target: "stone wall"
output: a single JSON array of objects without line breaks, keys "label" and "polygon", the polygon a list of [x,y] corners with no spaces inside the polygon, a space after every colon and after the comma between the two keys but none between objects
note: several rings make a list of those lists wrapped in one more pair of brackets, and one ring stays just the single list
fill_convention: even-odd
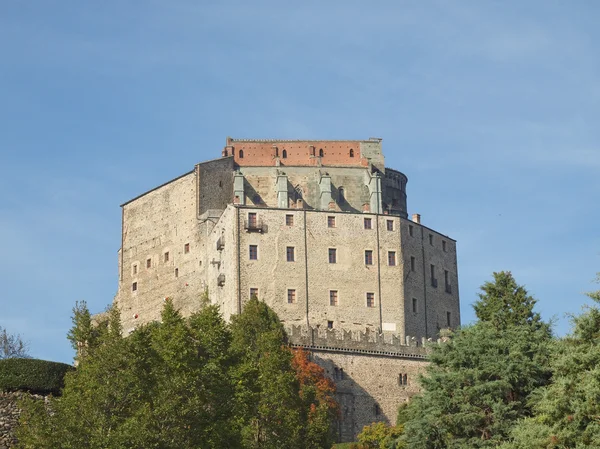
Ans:
[{"label": "stone wall", "polygon": [[39,395],[33,395],[29,393],[21,392],[4,392],[0,391],[0,449],[8,449],[12,447],[17,443],[14,435],[14,431],[17,426],[21,411],[18,407],[18,401],[25,397],[31,397],[35,399],[47,401],[47,397]]}]

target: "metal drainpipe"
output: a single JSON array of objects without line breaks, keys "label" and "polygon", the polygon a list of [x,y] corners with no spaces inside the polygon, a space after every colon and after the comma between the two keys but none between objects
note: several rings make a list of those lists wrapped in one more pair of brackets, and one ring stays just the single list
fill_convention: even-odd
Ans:
[{"label": "metal drainpipe", "polygon": [[[307,328],[310,329],[309,314],[309,287],[308,280],[309,282],[308,267],[308,258],[307,235],[307,213],[305,208],[303,214],[304,236],[304,242],[305,264],[305,284],[306,306],[306,320]],[[314,344],[312,333],[311,334],[311,344]]]},{"label": "metal drainpipe", "polygon": [[241,288],[241,254],[240,247],[241,249],[240,232],[240,210],[239,206],[235,206],[236,208],[236,216],[237,238],[237,251],[238,285],[238,316],[242,311]]},{"label": "metal drainpipe", "polygon": [[423,283],[424,305],[425,329],[425,338],[428,338],[428,325],[427,306],[427,295],[426,264],[425,260],[424,239],[424,230],[421,225],[421,237],[422,255],[423,277]]},{"label": "metal drainpipe", "polygon": [[378,280],[379,312],[379,318],[380,324],[379,329],[379,333],[383,333],[382,324],[382,303],[381,272],[381,264],[380,239],[379,220],[380,216],[379,213],[376,217],[377,248],[378,266]]}]

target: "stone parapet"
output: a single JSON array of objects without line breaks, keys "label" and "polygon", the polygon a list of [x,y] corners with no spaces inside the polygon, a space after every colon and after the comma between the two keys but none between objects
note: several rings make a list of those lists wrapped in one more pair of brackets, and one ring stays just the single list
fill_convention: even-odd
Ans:
[{"label": "stone parapet", "polygon": [[368,329],[364,332],[330,329],[325,329],[302,326],[290,326],[287,329],[290,345],[316,351],[330,351],[378,355],[394,357],[407,358],[425,359],[430,351],[426,346],[424,341],[417,343],[416,339],[406,336],[402,338],[396,335],[386,335],[373,332]]}]

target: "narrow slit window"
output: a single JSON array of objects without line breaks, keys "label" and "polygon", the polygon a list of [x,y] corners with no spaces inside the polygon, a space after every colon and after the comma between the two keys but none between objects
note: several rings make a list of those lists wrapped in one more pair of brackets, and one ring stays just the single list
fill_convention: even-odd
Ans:
[{"label": "narrow slit window", "polygon": [[187,254],[190,252],[190,244],[188,243],[187,242],[184,246],[184,253]]},{"label": "narrow slit window", "polygon": [[375,306],[375,294],[371,292],[370,292],[366,294],[366,297],[367,307],[372,308],[376,307]]},{"label": "narrow slit window", "polygon": [[152,262],[151,258],[148,258],[146,262],[146,266],[148,269],[151,268],[152,264]]},{"label": "narrow slit window", "polygon": [[416,270],[416,258],[413,256],[411,256],[410,261],[410,267],[412,272],[415,272]]},{"label": "narrow slit window", "polygon": [[288,289],[287,292],[287,300],[289,304],[295,304],[296,302],[296,290],[294,289]]},{"label": "narrow slit window", "polygon": [[412,298],[412,312],[414,313],[418,313],[418,302],[417,298]]},{"label": "narrow slit window", "polygon": [[167,262],[169,262],[169,252],[165,252],[164,255],[164,260],[165,264]]},{"label": "narrow slit window", "polygon": [[338,304],[338,291],[336,290],[330,290],[329,295],[329,300],[330,306],[337,306]]},{"label": "narrow slit window", "polygon": [[133,292],[137,291],[137,282],[133,282],[132,285],[132,290]]},{"label": "narrow slit window", "polygon": [[351,158],[354,157],[354,150],[352,149],[349,150],[349,155]]}]

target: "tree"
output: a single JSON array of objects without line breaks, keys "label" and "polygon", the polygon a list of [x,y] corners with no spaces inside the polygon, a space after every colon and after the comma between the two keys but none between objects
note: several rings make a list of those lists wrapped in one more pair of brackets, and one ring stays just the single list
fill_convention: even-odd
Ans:
[{"label": "tree", "polygon": [[26,403],[19,435],[19,448],[51,449],[84,448],[97,449],[129,448],[136,449],[148,448],[173,449],[177,448],[212,449],[227,447],[239,447],[236,434],[232,430],[232,388],[227,364],[228,338],[225,324],[215,309],[207,308],[185,321],[167,300],[162,315],[162,323],[154,323],[137,329],[126,338],[120,338],[120,324],[117,312],[110,313],[105,329],[93,349],[79,358],[78,370],[67,375],[62,397],[51,401],[52,414],[47,414],[42,406],[34,402]]},{"label": "tree", "polygon": [[325,376],[323,368],[311,361],[309,353],[302,349],[295,349],[293,353],[292,365],[296,373],[296,377],[300,384],[299,396],[303,404],[304,418],[307,424],[303,430],[304,448],[309,449],[330,448],[335,441],[335,429],[333,425],[338,417],[339,407],[334,397],[336,389],[332,380]]},{"label": "tree", "polygon": [[600,301],[600,291],[587,294],[596,303],[589,307],[585,313],[573,319],[574,328],[571,334],[557,343],[557,351],[552,363],[553,381],[549,386],[540,390],[533,399],[535,416],[523,420],[514,430],[513,435],[514,440],[502,447],[508,449],[529,448],[533,449],[584,448],[600,448],[600,375],[600,310],[597,305]]},{"label": "tree", "polygon": [[358,436],[358,440],[360,443],[360,449],[400,449],[405,447],[404,443],[399,439],[403,433],[403,425],[401,424],[395,426],[391,426],[383,422],[377,422],[363,428],[363,431]]},{"label": "tree", "polygon": [[5,329],[0,326],[0,360],[10,358],[28,358],[28,344],[23,341],[19,335],[9,334],[6,329]]},{"label": "tree", "polygon": [[264,303],[253,298],[244,304],[242,313],[232,318],[232,350],[237,362],[233,372],[236,389],[236,414],[244,448],[253,449],[278,449],[283,447],[291,449],[303,448],[302,431],[304,423],[302,419],[302,404],[299,394],[300,386],[291,364],[292,355],[286,344],[286,334],[276,314]]},{"label": "tree", "polygon": [[409,448],[495,448],[509,437],[511,430],[519,419],[531,415],[528,401],[532,392],[548,383],[550,378],[549,362],[552,339],[549,325],[543,322],[533,309],[535,301],[523,287],[517,285],[510,273],[494,273],[495,283],[485,283],[475,308],[479,321],[472,326],[460,329],[452,335],[449,341],[433,348],[426,374],[421,379],[423,394],[412,401],[405,413],[407,419],[404,438]]}]

